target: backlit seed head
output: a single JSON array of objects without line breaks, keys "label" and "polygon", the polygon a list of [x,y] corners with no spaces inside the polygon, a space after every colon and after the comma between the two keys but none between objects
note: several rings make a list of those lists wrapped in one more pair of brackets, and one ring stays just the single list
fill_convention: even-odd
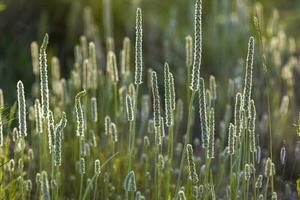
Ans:
[{"label": "backlit seed head", "polygon": [[41,174],[41,185],[42,199],[45,200],[49,200],[51,199],[50,196],[49,184],[47,172],[45,171],[44,170]]},{"label": "backlit seed head", "polygon": [[39,57],[40,65],[40,84],[41,96],[42,114],[43,118],[47,118],[48,117],[49,103],[49,90],[48,81],[47,62],[47,57],[46,50],[48,43],[49,37],[48,39],[48,34],[45,34],[42,44],[40,48],[40,53]]},{"label": "backlit seed head", "polygon": [[229,126],[228,139],[228,152],[230,155],[234,155],[235,153],[235,140],[236,142],[235,138],[236,136],[235,131],[235,127],[231,122]]},{"label": "backlit seed head", "polygon": [[195,184],[199,181],[198,176],[196,172],[196,169],[194,161],[192,145],[188,144],[187,143],[186,149],[187,157],[189,172],[189,179],[193,182],[191,183]]},{"label": "backlit seed head", "polygon": [[248,111],[249,113],[249,105],[251,97],[252,83],[253,64],[254,58],[254,37],[250,37],[249,39],[248,46],[248,50],[246,62],[246,71],[244,80],[243,99],[243,107],[247,115],[248,116],[249,116]]},{"label": "backlit seed head", "polygon": [[110,51],[109,53],[108,51],[108,69],[107,69],[111,76],[112,81],[115,83],[117,83],[119,80],[118,69],[117,67],[116,56],[114,52]]},{"label": "backlit seed head", "polygon": [[112,141],[114,142],[118,142],[118,137],[117,128],[115,123],[111,123],[110,125],[111,133]]},{"label": "backlit seed head", "polygon": [[35,118],[36,128],[36,132],[39,134],[43,132],[43,124],[42,124],[43,122],[41,112],[42,114],[41,109],[41,107],[39,99],[36,99],[35,101],[34,110]]},{"label": "backlit seed head", "polygon": [[61,77],[60,76],[60,65],[59,61],[57,57],[52,57],[51,62],[51,77],[52,79],[50,80],[54,81],[58,81]]},{"label": "backlit seed head", "polygon": [[97,100],[96,97],[92,97],[91,100],[91,119],[93,122],[97,122],[98,120],[97,104]]},{"label": "backlit seed head", "polygon": [[261,175],[259,175],[255,184],[255,186],[258,190],[259,189],[262,187],[262,182],[263,176]]},{"label": "backlit seed head", "polygon": [[33,161],[34,157],[34,153],[32,148],[28,149],[28,159],[29,161]]},{"label": "backlit seed head", "polygon": [[48,145],[50,154],[52,153],[54,146],[54,137],[55,139],[54,131],[55,127],[54,126],[54,119],[53,114],[51,110],[49,110],[48,119]]},{"label": "backlit seed head", "polygon": [[286,150],[284,146],[281,148],[280,154],[280,158],[282,166],[283,165],[285,165],[286,161]]},{"label": "backlit seed head", "polygon": [[161,126],[160,122],[160,98],[158,88],[157,76],[156,72],[153,71],[152,74],[152,85],[153,101],[154,118],[154,125],[157,129],[158,128]]},{"label": "backlit seed head", "polygon": [[250,167],[250,165],[249,164],[245,164],[244,173],[244,177],[246,181],[249,181],[251,176]]},{"label": "backlit seed head", "polygon": [[95,161],[94,166],[95,164],[94,169],[94,171],[95,175],[99,175],[101,173],[101,169],[100,160],[98,159],[96,160]]},{"label": "backlit seed head", "polygon": [[142,108],[141,113],[141,119],[142,121],[146,121],[148,119],[149,115],[150,103],[150,99],[149,95],[143,95],[142,97],[141,108],[142,106],[141,110]]},{"label": "backlit seed head", "polygon": [[127,73],[131,72],[130,71],[130,54],[131,50],[130,43],[130,39],[127,37],[125,37],[123,41],[123,45],[124,57],[124,63],[123,61],[124,66],[123,69],[124,67],[124,72]]},{"label": "backlit seed head", "polygon": [[159,154],[158,159],[158,165],[160,170],[163,170],[164,168],[165,163],[164,158],[162,154]]},{"label": "backlit seed head", "polygon": [[196,91],[199,89],[200,68],[201,64],[202,44],[202,0],[197,0],[195,6],[195,12],[194,31],[194,53],[193,62],[191,79],[190,88],[191,90]]},{"label": "backlit seed head", "polygon": [[209,88],[212,100],[216,100],[217,96],[216,87],[216,81],[214,76],[212,74],[209,78]]},{"label": "backlit seed head", "polygon": [[91,72],[93,72],[89,75],[91,75],[90,79],[91,77],[91,85],[93,89],[96,89],[97,88],[98,76],[96,57],[96,48],[94,43],[92,42],[90,42],[89,45],[89,62],[91,66]]},{"label": "backlit seed head", "polygon": [[54,132],[54,162],[55,166],[60,166],[61,164],[61,157],[62,139],[62,132],[64,128],[65,128],[67,123],[66,114],[64,111],[62,114],[62,117],[60,121],[56,126]]},{"label": "backlit seed head", "polygon": [[30,179],[28,179],[29,180],[26,180],[25,185],[25,189],[28,193],[29,192],[32,190],[32,183]]},{"label": "backlit seed head", "polygon": [[272,192],[272,196],[271,199],[273,200],[277,200],[277,193],[276,192]]},{"label": "backlit seed head", "polygon": [[17,142],[17,141],[19,137],[18,128],[15,127],[13,130],[13,134],[12,132],[13,138],[13,142]]},{"label": "backlit seed head", "polygon": [[186,65],[187,67],[191,67],[193,63],[193,39],[189,34],[185,39],[186,44],[185,42],[186,58]]},{"label": "backlit seed head", "polygon": [[142,56],[143,58],[142,51],[142,40],[143,36],[142,21],[142,12],[140,8],[138,8],[136,12],[136,32],[135,51],[135,84],[137,84],[137,85],[142,83],[142,75],[143,65],[143,61]]},{"label": "backlit seed head", "polygon": [[135,192],[137,190],[136,185],[135,175],[134,171],[130,171],[126,177],[125,178],[123,186],[124,186],[124,190],[128,192]]},{"label": "backlit seed head", "polygon": [[171,90],[171,85],[170,76],[169,65],[166,63],[165,62],[164,69],[164,80],[165,98],[165,112],[166,118],[165,116],[166,122],[166,124],[168,127],[172,125],[173,123],[173,115],[172,106],[172,102],[171,97],[172,99]]},{"label": "backlit seed head", "polygon": [[180,190],[178,193],[178,199],[181,200],[186,200],[186,198],[185,194],[183,190]]},{"label": "backlit seed head", "polygon": [[272,163],[273,165],[271,158],[268,158],[265,165],[265,176],[268,177],[273,176]]},{"label": "backlit seed head", "polygon": [[215,126],[214,109],[215,108],[211,108],[209,115],[209,128],[208,143],[207,154],[207,158],[210,159],[214,158],[214,142]]},{"label": "backlit seed head", "polygon": [[4,98],[3,91],[4,90],[0,89],[0,109],[3,109],[4,107]]},{"label": "backlit seed head", "polygon": [[128,121],[133,121],[134,119],[134,110],[133,106],[132,97],[130,95],[126,95],[126,108]]},{"label": "backlit seed head", "polygon": [[35,41],[31,43],[31,52],[32,64],[34,76],[35,75],[37,76],[39,73],[39,54],[38,45],[36,41]]},{"label": "backlit seed head", "polygon": [[209,135],[208,128],[208,124],[207,115],[206,108],[207,110],[206,99],[206,93],[204,79],[202,78],[200,78],[199,85],[200,86],[199,91],[199,111],[200,117],[201,131],[202,143],[202,147],[206,149],[208,146],[208,133]]},{"label": "backlit seed head", "polygon": [[75,96],[75,109],[77,124],[76,135],[79,136],[83,136],[85,131],[85,120],[82,106],[81,99],[82,97],[86,95],[86,91],[84,90],[80,92]]},{"label": "backlit seed head", "polygon": [[153,134],[154,132],[154,123],[152,119],[151,118],[148,122],[147,130],[149,134]]},{"label": "backlit seed head", "polygon": [[15,163],[14,159],[11,159],[8,164],[8,171],[13,172],[15,168]]},{"label": "backlit seed head", "polygon": [[240,138],[242,129],[242,124],[243,124],[241,120],[242,116],[241,109],[242,111],[242,97],[241,93],[237,93],[235,101],[234,119],[234,124],[236,127],[236,135],[239,139]]},{"label": "backlit seed head", "polygon": [[171,72],[169,73],[170,79],[170,85],[171,101],[171,107],[172,111],[174,111],[176,107],[176,97],[175,86],[175,82],[173,74]]},{"label": "backlit seed head", "polygon": [[27,132],[26,117],[26,104],[25,100],[24,87],[22,81],[18,81],[17,86],[17,96],[18,108],[18,112],[19,130],[19,136],[22,137],[27,136]]},{"label": "backlit seed head", "polygon": [[86,154],[86,150],[85,143],[86,145],[85,141],[84,136],[80,136],[80,150],[79,148],[80,152],[80,156],[82,157],[86,156],[87,152]]},{"label": "backlit seed head", "polygon": [[199,199],[200,195],[199,191],[199,187],[197,186],[193,186],[192,191],[192,197],[195,199]]},{"label": "backlit seed head", "polygon": [[256,112],[255,105],[253,100],[250,101],[250,106],[249,108],[250,112],[249,125],[248,125],[250,137],[250,150],[251,152],[255,152],[256,150],[256,143],[255,126]]},{"label": "backlit seed head", "polygon": [[105,129],[105,135],[110,135],[111,133],[110,129],[111,119],[109,116],[106,116],[105,119],[105,125],[104,123]]},{"label": "backlit seed head", "polygon": [[144,136],[144,145],[146,148],[150,147],[150,141],[148,136]]},{"label": "backlit seed head", "polygon": [[85,160],[82,156],[80,159],[80,174],[85,174]]}]

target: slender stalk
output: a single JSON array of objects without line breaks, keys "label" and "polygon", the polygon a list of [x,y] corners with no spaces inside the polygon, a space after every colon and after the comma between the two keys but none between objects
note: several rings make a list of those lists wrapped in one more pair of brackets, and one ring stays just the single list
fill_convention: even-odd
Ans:
[{"label": "slender stalk", "polygon": [[186,151],[186,145],[189,143],[190,139],[190,130],[192,122],[192,113],[193,103],[196,91],[193,90],[191,94],[191,96],[189,104],[189,108],[188,119],[187,126],[184,143],[184,147],[182,153],[180,165],[179,173],[177,181],[176,190],[175,196],[176,194],[176,197],[179,189],[179,188],[181,177],[183,169],[183,167]]}]

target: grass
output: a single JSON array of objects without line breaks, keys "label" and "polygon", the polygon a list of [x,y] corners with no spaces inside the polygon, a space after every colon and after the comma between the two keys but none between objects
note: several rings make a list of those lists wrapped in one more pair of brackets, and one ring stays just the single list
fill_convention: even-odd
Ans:
[{"label": "grass", "polygon": [[[23,89],[31,87],[21,81],[17,82],[17,96],[15,105],[6,107],[4,101],[5,93],[0,89],[0,178],[1,182],[0,195],[1,199],[102,199],[156,199],[232,199],[297,199],[300,195],[299,182],[295,176],[300,161],[290,156],[300,148],[295,142],[300,136],[296,134],[286,136],[276,135],[273,130],[293,121],[288,121],[293,115],[289,108],[289,103],[294,104],[296,81],[294,77],[297,61],[294,56],[293,40],[288,40],[281,31],[276,32],[274,23],[263,27],[259,12],[254,15],[255,31],[248,41],[248,51],[244,40],[244,48],[247,53],[241,72],[235,72],[234,77],[227,77],[231,88],[220,87],[217,76],[203,74],[203,53],[205,49],[202,40],[202,0],[195,0],[194,38],[186,36],[186,66],[183,70],[185,74],[179,74],[169,63],[161,64],[162,70],[147,69],[143,59],[143,35],[148,35],[143,30],[142,10],[138,8],[136,14],[136,34],[134,52],[130,48],[131,44],[129,38],[125,37],[119,60],[113,37],[108,40],[106,68],[97,62],[98,47],[85,36],[81,36],[80,43],[74,47],[74,64],[67,79],[60,76],[61,67],[57,58],[53,57],[49,66],[47,45],[51,43],[51,38],[46,34],[39,50],[37,42],[33,42],[31,46],[33,72],[36,78],[34,85],[39,89],[29,94]],[[270,89],[282,84],[284,88],[284,95]],[[285,174],[287,167],[295,177],[290,178]],[[278,141],[286,140],[284,151]],[[272,109],[280,101],[282,96],[281,108]],[[263,66],[263,75],[259,74],[260,70],[257,66]],[[299,132],[299,123],[294,130]],[[129,59],[134,56],[134,63]],[[183,82],[178,81],[183,76]]]}]

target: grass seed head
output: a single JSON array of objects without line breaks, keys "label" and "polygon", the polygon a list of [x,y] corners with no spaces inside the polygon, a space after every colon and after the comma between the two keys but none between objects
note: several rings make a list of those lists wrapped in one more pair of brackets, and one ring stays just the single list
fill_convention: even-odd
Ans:
[{"label": "grass seed head", "polygon": [[43,118],[47,118],[48,117],[49,103],[49,91],[48,80],[47,61],[47,56],[46,51],[49,39],[48,34],[45,34],[42,44],[40,48],[39,63],[40,61],[40,87],[42,111],[42,114]]},{"label": "grass seed head", "polygon": [[196,170],[193,154],[193,149],[191,144],[187,144],[186,149],[187,157],[189,172],[189,178],[192,182],[193,184],[197,184],[199,180],[198,176],[196,172]]},{"label": "grass seed head", "polygon": [[18,81],[17,86],[17,95],[18,109],[18,113],[19,131],[19,135],[20,137],[24,137],[27,136],[27,132],[26,115],[26,104],[25,100],[24,87],[22,81]]},{"label": "grass seed head", "polygon": [[142,39],[143,37],[142,32],[143,34],[142,25],[142,12],[140,8],[138,8],[136,12],[136,32],[135,51],[135,84],[138,85],[142,83],[142,77],[143,65],[143,61],[142,56],[143,58],[142,51]]},{"label": "grass seed head", "polygon": [[135,175],[134,171],[130,171],[125,178],[123,186],[124,186],[124,190],[128,192],[135,192],[137,190],[136,185]]},{"label": "grass seed head", "polygon": [[202,46],[202,0],[197,0],[195,6],[195,12],[194,31],[194,53],[193,62],[191,79],[190,88],[193,91],[197,91],[199,88],[200,68],[201,64]]}]

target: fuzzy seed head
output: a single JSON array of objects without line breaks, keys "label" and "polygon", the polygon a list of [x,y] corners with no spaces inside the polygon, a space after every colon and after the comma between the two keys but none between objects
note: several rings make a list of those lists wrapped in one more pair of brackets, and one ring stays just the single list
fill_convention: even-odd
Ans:
[{"label": "fuzzy seed head", "polygon": [[48,145],[50,154],[52,153],[54,146],[54,137],[55,139],[54,131],[55,127],[54,126],[54,119],[53,114],[51,110],[49,110],[48,117]]},{"label": "fuzzy seed head", "polygon": [[92,97],[91,100],[91,119],[93,122],[97,122],[98,120],[97,104],[97,100],[96,97]]},{"label": "fuzzy seed head", "polygon": [[136,12],[136,32],[135,51],[135,84],[138,85],[142,83],[142,72],[143,68],[142,51],[142,37],[143,39],[142,31],[143,33],[142,26],[142,12],[140,8],[138,8]]},{"label": "fuzzy seed head", "polygon": [[85,174],[85,160],[82,156],[80,159],[80,174]]},{"label": "fuzzy seed head", "polygon": [[105,125],[104,123],[105,129],[105,135],[110,135],[111,134],[110,130],[111,118],[108,116],[106,116],[105,119]]},{"label": "fuzzy seed head", "polygon": [[135,192],[137,190],[136,185],[135,175],[134,171],[130,171],[126,177],[125,178],[123,186],[124,186],[124,190],[128,192]]},{"label": "fuzzy seed head", "polygon": [[206,93],[204,79],[202,78],[200,78],[199,85],[200,86],[199,91],[199,111],[200,117],[201,131],[202,143],[202,147],[206,149],[208,146],[208,126],[207,113],[206,108],[207,110],[206,99]]},{"label": "fuzzy seed head", "polygon": [[0,109],[3,109],[4,107],[4,98],[3,91],[0,87]]},{"label": "fuzzy seed head", "polygon": [[230,155],[234,155],[235,153],[235,141],[236,141],[235,139],[236,135],[235,131],[235,127],[231,122],[229,126],[228,137],[228,152]]},{"label": "fuzzy seed head", "polygon": [[235,101],[234,119],[234,124],[236,128],[236,135],[239,139],[241,137],[242,127],[243,123],[241,119],[242,117],[242,111],[241,113],[242,107],[242,97],[241,93],[237,93]]},{"label": "fuzzy seed head", "polygon": [[246,112],[247,116],[249,116],[248,111],[249,113],[249,105],[251,97],[252,81],[253,66],[254,56],[254,37],[250,37],[249,39],[248,46],[248,50],[246,62],[246,72],[244,81],[243,98],[243,105],[244,109]]},{"label": "fuzzy seed head", "polygon": [[193,184],[197,184],[199,180],[198,177],[197,172],[196,174],[196,170],[193,154],[193,150],[192,145],[188,144],[187,143],[186,149],[187,157],[189,172],[189,178],[192,182]]},{"label": "fuzzy seed head", "polygon": [[49,200],[51,199],[50,194],[49,185],[48,176],[46,171],[43,171],[41,174],[41,187],[42,199],[45,200]]},{"label": "fuzzy seed head", "polygon": [[134,119],[134,110],[133,106],[132,97],[130,95],[126,95],[126,108],[128,121],[133,121]]},{"label": "fuzzy seed head", "polygon": [[217,96],[216,87],[216,81],[214,76],[212,74],[209,78],[209,88],[211,96],[212,101],[213,100],[216,100]]},{"label": "fuzzy seed head", "polygon": [[17,86],[17,95],[18,109],[18,113],[19,131],[19,135],[20,137],[24,137],[27,136],[27,132],[26,115],[26,104],[25,100],[24,87],[22,81],[18,81]]},{"label": "fuzzy seed head", "polygon": [[95,176],[96,174],[97,176],[101,173],[101,169],[100,160],[99,159],[95,160],[94,166],[95,164],[94,169]]},{"label": "fuzzy seed head", "polygon": [[209,130],[208,143],[207,154],[207,158],[210,159],[214,158],[214,142],[215,126],[214,109],[215,108],[211,108],[209,115]]},{"label": "fuzzy seed head", "polygon": [[117,83],[119,81],[119,77],[117,65],[116,56],[114,52],[110,51],[109,53],[108,51],[108,69],[107,69],[111,76],[112,81],[115,83]]},{"label": "fuzzy seed head", "polygon": [[193,38],[189,35],[185,38],[185,42],[186,58],[186,65],[189,69],[192,66],[193,62]]},{"label": "fuzzy seed head", "polygon": [[160,99],[158,87],[157,76],[156,72],[153,71],[152,74],[152,85],[153,101],[154,118],[154,125],[157,129],[158,128],[161,126],[160,119]]},{"label": "fuzzy seed head", "polygon": [[118,137],[117,128],[115,123],[111,123],[110,125],[111,137],[113,142],[118,142]]},{"label": "fuzzy seed head", "polygon": [[48,43],[49,37],[48,39],[48,34],[45,34],[42,44],[40,48],[40,54],[39,58],[40,66],[40,82],[41,98],[42,110],[42,114],[43,118],[47,118],[48,117],[49,103],[49,90],[48,81],[47,62],[47,57],[46,50]]},{"label": "fuzzy seed head", "polygon": [[171,97],[172,99],[171,90],[171,86],[170,75],[169,66],[166,62],[165,64],[164,69],[164,80],[165,98],[165,112],[166,118],[165,116],[166,122],[166,124],[168,127],[172,125],[173,123],[173,115],[172,106],[172,102]]},{"label": "fuzzy seed head", "polygon": [[251,176],[250,167],[250,165],[249,164],[245,164],[244,173],[244,177],[246,181],[249,181]]},{"label": "fuzzy seed head", "polygon": [[199,88],[200,68],[201,64],[202,44],[202,0],[197,0],[195,6],[195,12],[194,31],[194,57],[193,62],[191,79],[190,88],[193,91],[197,91]]},{"label": "fuzzy seed head", "polygon": [[36,41],[35,41],[31,43],[31,52],[32,64],[34,76],[35,75],[37,76],[39,73],[39,56],[38,45]]},{"label": "fuzzy seed head", "polygon": [[61,164],[61,157],[62,139],[62,134],[63,130],[66,126],[67,123],[66,114],[64,111],[62,114],[62,117],[60,121],[56,126],[54,132],[54,162],[55,166],[60,166]]},{"label": "fuzzy seed head", "polygon": [[271,158],[268,158],[266,162],[265,169],[265,175],[266,177],[270,177],[274,175],[273,172],[272,166],[274,166],[273,162],[272,162]]},{"label": "fuzzy seed head", "polygon": [[186,200],[186,198],[185,194],[183,190],[180,190],[178,193],[178,199],[181,200]]},{"label": "fuzzy seed head", "polygon": [[283,165],[285,165],[286,161],[286,148],[283,146],[281,149],[280,154],[280,158],[282,166]]},{"label": "fuzzy seed head", "polygon": [[36,99],[35,102],[34,108],[35,120],[36,128],[36,132],[39,134],[43,132],[43,124],[42,124],[43,122],[41,112],[42,114],[41,109],[41,107],[39,99]]},{"label": "fuzzy seed head", "polygon": [[125,73],[129,73],[130,71],[130,54],[131,50],[130,39],[127,37],[125,37],[123,41],[123,45],[124,59],[123,66],[124,64],[124,71]]},{"label": "fuzzy seed head", "polygon": [[259,189],[262,187],[262,182],[263,176],[261,175],[259,175],[255,184],[255,186],[258,190]]},{"label": "fuzzy seed head", "polygon": [[86,95],[86,91],[84,90],[80,92],[75,96],[75,109],[77,124],[76,135],[79,136],[83,136],[85,131],[85,121],[84,114],[81,101],[81,97],[85,96]]}]

